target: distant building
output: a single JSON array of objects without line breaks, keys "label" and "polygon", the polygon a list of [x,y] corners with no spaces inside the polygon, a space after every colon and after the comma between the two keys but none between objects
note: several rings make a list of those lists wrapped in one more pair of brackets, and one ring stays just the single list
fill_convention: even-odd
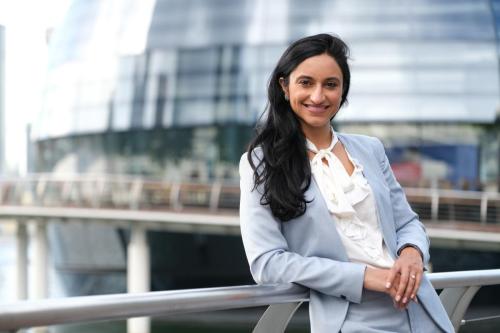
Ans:
[{"label": "distant building", "polygon": [[[499,81],[497,28],[500,0],[380,0],[324,1],[272,0],[135,0],[121,1],[73,0],[63,23],[50,33],[49,66],[43,107],[31,129],[35,170],[41,172],[123,173],[146,175],[174,181],[237,181],[239,159],[253,133],[253,128],[265,107],[267,80],[281,53],[292,40],[315,33],[330,32],[340,35],[352,48],[352,88],[348,105],[334,122],[340,130],[377,135],[385,141],[394,171],[406,185],[475,188],[479,184],[496,183],[498,164],[496,151],[495,112],[499,102]],[[197,232],[189,233],[150,232],[154,289],[191,288],[213,285],[239,284],[250,279],[240,237],[211,237]],[[82,227],[69,223],[55,227],[49,235],[61,241],[52,243],[55,266],[73,291],[91,293],[103,288],[108,292],[122,292],[125,288],[125,234],[112,226]]]},{"label": "distant building", "polygon": [[348,107],[341,111],[337,122],[340,130],[377,135],[383,139],[389,149],[391,159],[406,184],[428,186],[441,182],[445,186],[476,188],[480,184],[496,183],[498,164],[496,157],[488,152],[496,150],[495,131],[491,129],[499,102],[499,80],[497,32],[500,0],[378,1],[320,1],[313,4],[297,0],[258,1],[238,0],[160,0],[115,2],[79,0],[73,2],[64,23],[52,32],[50,43],[50,66],[43,110],[33,125],[32,136],[35,141],[35,166],[38,171],[130,173],[185,180],[237,179],[237,162],[253,132],[252,128],[265,107],[267,79],[280,54],[289,42],[303,36],[321,32],[333,32],[345,39],[352,48],[352,90]]},{"label": "distant building", "polygon": [[0,26],[0,175],[4,174],[6,170],[5,151],[5,102],[5,28],[2,26]]}]

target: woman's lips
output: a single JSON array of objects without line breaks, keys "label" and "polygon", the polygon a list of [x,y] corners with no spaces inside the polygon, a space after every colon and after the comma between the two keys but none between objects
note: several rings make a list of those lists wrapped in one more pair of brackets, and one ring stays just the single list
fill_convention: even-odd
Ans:
[{"label": "woman's lips", "polygon": [[313,113],[319,113],[324,112],[327,110],[328,106],[326,105],[320,105],[304,104],[304,105],[307,109],[309,111]]}]

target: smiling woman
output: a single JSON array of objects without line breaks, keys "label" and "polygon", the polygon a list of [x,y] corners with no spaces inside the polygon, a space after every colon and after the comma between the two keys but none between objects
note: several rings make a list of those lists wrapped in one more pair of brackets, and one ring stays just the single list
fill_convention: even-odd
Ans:
[{"label": "smiling woman", "polygon": [[[305,60],[290,74],[289,78],[280,78],[280,83],[284,91],[285,98],[289,99],[291,108],[296,114],[301,124],[302,130],[307,137],[311,137],[316,136],[330,132],[330,121],[335,115],[339,109],[342,101],[343,84],[342,71],[334,58],[325,53],[320,55],[311,57]],[[320,146],[323,148],[328,146],[330,142],[325,142]]]},{"label": "smiling woman", "polygon": [[252,275],[257,283],[297,283],[310,289],[311,333],[334,332],[453,332],[453,328],[437,295],[423,271],[429,259],[429,242],[422,223],[411,209],[399,184],[395,179],[380,141],[372,137],[335,133],[330,123],[346,100],[350,82],[347,45],[340,39],[326,33],[300,39],[289,46],[278,62],[269,80],[267,119],[257,130],[257,135],[240,161],[240,219],[241,233]]}]

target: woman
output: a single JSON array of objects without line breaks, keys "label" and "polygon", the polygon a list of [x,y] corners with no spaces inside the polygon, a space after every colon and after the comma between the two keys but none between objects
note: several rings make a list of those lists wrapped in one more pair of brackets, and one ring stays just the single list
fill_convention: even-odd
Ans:
[{"label": "woman", "polygon": [[297,40],[284,52],[271,76],[268,89],[267,120],[258,128],[257,135],[240,161],[241,193],[240,210],[241,232],[252,275],[258,284],[285,283],[296,283],[310,288],[310,310],[311,332],[453,332],[453,328],[432,286],[423,273],[425,264],[429,259],[429,244],[424,227],[410,207],[400,186],[395,180],[380,140],[371,137],[335,133],[330,123],[347,99],[350,82],[350,73],[347,61],[349,48],[338,38],[325,33]]}]

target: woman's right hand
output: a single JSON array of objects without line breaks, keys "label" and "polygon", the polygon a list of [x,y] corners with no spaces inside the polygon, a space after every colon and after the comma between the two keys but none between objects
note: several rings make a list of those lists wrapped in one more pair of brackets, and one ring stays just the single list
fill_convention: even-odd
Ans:
[{"label": "woman's right hand", "polygon": [[387,279],[390,273],[390,269],[381,269],[377,268],[367,267],[365,271],[363,287],[369,290],[386,293],[391,296],[394,302],[395,307],[401,309],[406,308],[408,304],[403,303],[401,300],[399,302],[395,301],[397,294],[399,282],[399,274],[395,277],[394,281],[390,287],[386,286]]}]

